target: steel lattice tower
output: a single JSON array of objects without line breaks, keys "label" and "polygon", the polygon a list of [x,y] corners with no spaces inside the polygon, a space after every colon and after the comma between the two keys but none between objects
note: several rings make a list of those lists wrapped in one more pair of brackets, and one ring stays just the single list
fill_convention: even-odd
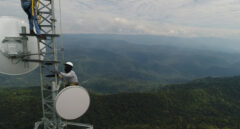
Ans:
[{"label": "steel lattice tower", "polygon": [[[59,62],[58,57],[57,40],[56,39],[59,35],[56,34],[56,21],[54,9],[54,0],[38,0],[35,5],[35,11],[41,20],[40,21],[39,26],[41,30],[42,35],[46,36],[46,40],[44,40],[38,39],[38,48],[39,60],[31,60],[34,62],[39,62],[40,68],[41,93],[42,97],[42,106],[43,116],[41,121],[35,123],[35,125],[34,129],[40,129],[38,128],[49,129],[63,129],[67,124],[70,125],[81,126],[85,127],[89,129],[93,129],[93,126],[85,124],[70,122],[67,123],[62,121],[60,117],[57,114],[55,110],[55,101],[57,94],[58,93],[60,84],[57,75],[58,74],[54,71],[58,71],[58,66]],[[44,48],[40,48],[40,47],[42,43],[45,47]],[[41,56],[44,56],[44,59],[41,59]]]},{"label": "steel lattice tower", "polygon": [[[57,74],[53,71],[58,71],[58,62],[59,64],[57,53],[58,53],[57,48],[57,44],[56,37],[59,35],[56,35],[56,22],[54,8],[54,0],[42,0],[37,2],[40,2],[35,4],[36,13],[40,18],[41,19],[39,25],[42,35],[46,36],[46,40],[44,40],[38,39],[39,57],[42,55],[44,56],[44,59],[40,59],[40,72],[41,88],[42,102],[42,106],[43,116],[42,121],[38,122],[35,123],[35,129],[37,129],[41,123],[43,125],[44,129],[62,129],[63,127],[61,120],[57,115],[55,109],[54,104],[56,96],[58,92],[58,88],[57,87],[61,84],[58,84],[58,79]],[[45,46],[44,48],[40,48],[41,43]]]}]

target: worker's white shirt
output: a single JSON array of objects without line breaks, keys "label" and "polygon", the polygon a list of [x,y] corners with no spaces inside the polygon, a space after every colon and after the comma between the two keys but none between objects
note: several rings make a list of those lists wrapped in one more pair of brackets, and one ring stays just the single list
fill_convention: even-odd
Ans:
[{"label": "worker's white shirt", "polygon": [[68,73],[64,73],[62,72],[60,73],[63,77],[66,82],[66,84],[77,83],[78,83],[78,79],[74,71],[72,70]]}]

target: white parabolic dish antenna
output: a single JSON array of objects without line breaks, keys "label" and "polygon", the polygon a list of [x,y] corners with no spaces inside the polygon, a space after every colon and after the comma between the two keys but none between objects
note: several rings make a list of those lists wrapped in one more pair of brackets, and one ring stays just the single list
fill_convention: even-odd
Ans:
[{"label": "white parabolic dish antenna", "polygon": [[55,105],[57,114],[62,118],[68,120],[73,120],[78,118],[82,116],[87,110],[90,104],[90,98],[88,93],[83,87],[77,86],[71,86],[64,88],[57,96]]},{"label": "white parabolic dish antenna", "polygon": [[[39,63],[29,62],[23,61],[23,57],[26,58],[33,60],[39,60],[39,55],[37,55],[38,51],[38,45],[37,38],[34,36],[28,36],[25,45],[28,47],[23,47],[23,37],[19,35],[22,33],[22,27],[26,27],[26,33],[29,33],[29,28],[27,23],[20,19],[15,18],[13,17],[3,16],[1,17],[0,18],[0,73],[11,75],[19,75],[31,72],[39,66]],[[40,48],[44,48],[44,45],[41,45]],[[43,58],[43,56],[40,57]]]}]

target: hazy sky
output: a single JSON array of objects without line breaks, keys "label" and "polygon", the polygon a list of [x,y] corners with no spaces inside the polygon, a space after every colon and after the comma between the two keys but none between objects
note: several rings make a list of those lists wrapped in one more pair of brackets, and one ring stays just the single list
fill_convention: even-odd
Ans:
[{"label": "hazy sky", "polygon": [[[240,0],[61,0],[62,10],[63,32],[66,33],[103,33],[126,34],[143,34],[166,35],[174,36],[195,37],[226,37],[235,38],[240,37]],[[25,19],[27,18],[20,6],[20,0],[0,0],[0,16],[16,16]],[[56,0],[56,8],[59,8],[58,1],[60,0]]]}]

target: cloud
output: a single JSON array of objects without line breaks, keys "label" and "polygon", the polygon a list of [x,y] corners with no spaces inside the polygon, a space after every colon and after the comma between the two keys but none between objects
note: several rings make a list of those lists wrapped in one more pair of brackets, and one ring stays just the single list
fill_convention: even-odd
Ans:
[{"label": "cloud", "polygon": [[[239,12],[240,5],[240,1],[236,0],[163,0],[61,0],[62,18],[62,25],[64,33],[103,33],[126,34],[143,34],[166,35],[174,36],[195,37],[199,36],[210,37],[238,37],[240,28],[240,10]],[[0,15],[8,15],[26,18],[26,17],[20,6],[20,1],[16,2],[15,0],[0,0],[0,6],[1,10]],[[56,10],[58,20],[59,18],[59,11],[57,7]],[[58,1],[56,1],[56,7],[58,6]]]},{"label": "cloud", "polygon": [[21,13],[24,13],[21,7],[20,0],[1,0],[0,3],[0,16],[10,16],[21,17],[25,16]]}]

